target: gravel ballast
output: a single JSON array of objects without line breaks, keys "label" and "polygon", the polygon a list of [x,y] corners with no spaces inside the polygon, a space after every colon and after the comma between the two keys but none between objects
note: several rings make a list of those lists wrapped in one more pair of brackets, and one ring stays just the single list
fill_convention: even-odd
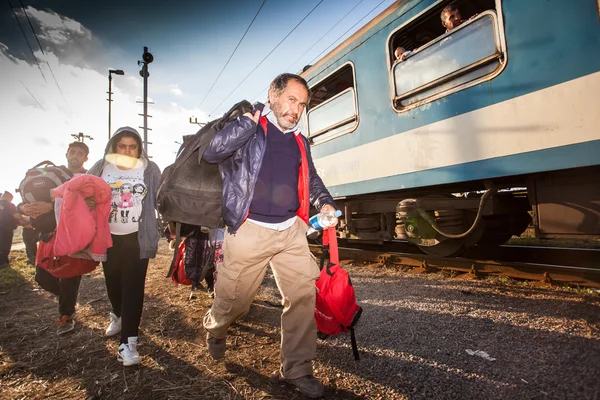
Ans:
[{"label": "gravel ballast", "polygon": [[[504,279],[463,280],[438,274],[416,275],[389,267],[348,265],[349,270],[363,314],[355,330],[361,358],[355,362],[351,349],[349,335],[319,340],[315,374],[325,385],[327,399],[600,399],[600,296],[596,291],[561,288],[538,288],[531,284]],[[207,353],[202,318],[212,301],[206,293],[198,291],[196,300],[188,301],[189,286],[176,286],[164,277],[172,253],[162,244],[159,255],[149,266],[140,339],[141,367],[125,368],[116,361],[118,338],[103,338],[110,310],[100,268],[83,279],[80,292],[77,324],[73,333],[59,338],[55,336],[56,300],[29,281],[1,291],[0,299],[0,399],[27,398],[88,399],[303,399],[295,389],[274,379],[273,374],[279,367],[280,317],[279,296],[272,276],[269,272],[248,314],[231,326],[225,359],[214,362]]]}]

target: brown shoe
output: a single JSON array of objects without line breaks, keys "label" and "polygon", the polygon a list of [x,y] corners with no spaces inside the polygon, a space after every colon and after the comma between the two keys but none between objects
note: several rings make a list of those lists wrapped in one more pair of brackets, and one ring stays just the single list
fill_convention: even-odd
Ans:
[{"label": "brown shoe", "polygon": [[214,360],[218,360],[223,358],[225,353],[226,345],[226,338],[219,339],[212,337],[208,332],[206,341],[208,348],[209,353]]},{"label": "brown shoe", "polygon": [[323,397],[324,393],[324,388],[323,384],[312,375],[307,375],[302,377],[294,379],[286,379],[285,381],[296,386],[302,394],[310,398],[319,398]]}]

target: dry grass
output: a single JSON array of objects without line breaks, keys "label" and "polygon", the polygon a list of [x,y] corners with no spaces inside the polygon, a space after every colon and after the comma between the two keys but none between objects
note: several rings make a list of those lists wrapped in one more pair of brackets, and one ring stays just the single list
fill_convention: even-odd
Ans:
[{"label": "dry grass", "polygon": [[[600,357],[599,296],[580,296],[563,290],[524,287],[513,282],[466,281],[435,275],[414,276],[392,268],[348,265],[364,313],[356,330],[361,355],[360,363],[353,360],[347,336],[318,342],[318,356],[314,363],[316,376],[325,383],[327,399],[432,399],[480,398],[495,399],[548,398],[591,398],[600,394],[600,383],[597,361]],[[202,319],[212,300],[205,292],[197,292],[196,299],[188,301],[189,287],[177,286],[164,277],[171,254],[163,242],[158,256],[149,266],[140,339],[141,366],[124,368],[115,358],[119,339],[102,337],[110,310],[100,268],[84,277],[81,284],[76,329],[62,338],[55,335],[56,299],[32,283],[32,268],[23,265],[24,252],[10,253],[14,261],[10,271],[0,271],[4,285],[0,295],[0,399],[178,399],[303,399],[294,388],[271,379],[271,373],[279,368],[279,322],[282,310],[277,305],[277,290],[271,275],[263,284],[248,314],[231,327],[225,359],[217,363],[207,354]],[[492,363],[466,354],[465,348],[485,350],[498,360]]]}]

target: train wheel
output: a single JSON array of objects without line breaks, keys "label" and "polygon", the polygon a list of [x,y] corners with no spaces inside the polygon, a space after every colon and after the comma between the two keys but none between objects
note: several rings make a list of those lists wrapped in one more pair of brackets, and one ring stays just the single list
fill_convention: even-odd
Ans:
[{"label": "train wheel", "polygon": [[[459,234],[466,231],[470,225],[470,215],[463,210],[457,210],[451,209],[445,210],[441,210],[429,211],[429,214],[433,216],[439,229],[450,234]],[[448,257],[459,256],[464,252],[465,246],[465,239],[448,239],[438,233],[435,238],[438,243],[432,246],[428,246],[418,245],[419,249],[426,254],[439,257]],[[452,196],[432,194],[425,197],[432,198],[447,198]]]},{"label": "train wheel", "polygon": [[477,242],[475,247],[482,248],[493,248],[504,244],[514,236],[520,236],[527,228],[531,221],[531,217],[527,211],[519,211],[506,215],[486,216],[484,219],[485,223],[485,228],[481,237]]}]

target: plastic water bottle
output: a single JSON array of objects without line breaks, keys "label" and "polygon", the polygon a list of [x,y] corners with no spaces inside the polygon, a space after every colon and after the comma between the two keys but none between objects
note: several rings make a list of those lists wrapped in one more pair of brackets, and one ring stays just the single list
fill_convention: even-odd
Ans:
[{"label": "plastic water bottle", "polygon": [[307,236],[309,236],[316,232],[329,227],[333,226],[337,223],[338,219],[342,214],[341,210],[337,210],[333,211],[328,211],[317,214],[311,217],[308,222],[309,228],[307,232]]}]

